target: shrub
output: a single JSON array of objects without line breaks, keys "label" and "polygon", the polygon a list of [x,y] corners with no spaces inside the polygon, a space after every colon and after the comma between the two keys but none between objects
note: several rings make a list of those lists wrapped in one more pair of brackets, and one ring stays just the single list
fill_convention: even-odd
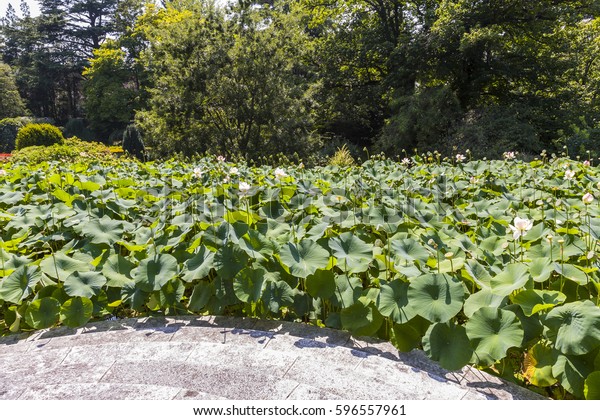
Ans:
[{"label": "shrub", "polygon": [[340,148],[338,148],[334,155],[329,159],[329,165],[344,166],[351,166],[355,164],[355,161],[350,152],[346,144],[345,144]]},{"label": "shrub", "polygon": [[138,129],[135,125],[128,125],[123,135],[123,150],[133,156],[140,160],[144,161],[145,152],[145,148],[142,140],[141,135]]},{"label": "shrub", "polygon": [[50,146],[54,144],[61,144],[65,141],[62,132],[55,126],[48,124],[28,124],[18,130],[16,141],[16,149],[18,150],[32,146]]},{"label": "shrub", "polygon": [[15,148],[15,142],[19,129],[32,121],[26,117],[19,117],[17,118],[7,118],[0,120],[0,153],[11,153]]},{"label": "shrub", "polygon": [[84,119],[80,118],[72,118],[68,120],[63,129],[63,133],[65,137],[76,137],[86,141],[90,141],[97,140],[97,137],[92,130],[90,130],[86,124]]},{"label": "shrub", "polygon": [[48,161],[79,162],[97,161],[106,162],[110,162],[116,158],[110,151],[108,147],[100,143],[84,141],[75,137],[64,140],[64,143],[59,143],[49,146],[33,146],[24,148],[17,151],[11,156],[11,161],[16,163],[21,162],[33,165]]}]

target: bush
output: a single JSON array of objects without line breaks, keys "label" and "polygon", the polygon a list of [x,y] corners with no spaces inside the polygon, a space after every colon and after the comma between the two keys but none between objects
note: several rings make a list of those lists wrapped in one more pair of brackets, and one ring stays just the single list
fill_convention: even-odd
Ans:
[{"label": "bush", "polygon": [[30,118],[24,117],[20,117],[16,118],[7,118],[0,120],[0,153],[11,153],[15,148],[15,143],[18,131],[25,125],[31,122]]},{"label": "bush", "polygon": [[123,150],[133,156],[140,160],[144,161],[145,152],[145,148],[139,131],[135,125],[128,125],[123,135]]},{"label": "bush", "polygon": [[64,143],[64,138],[62,132],[55,126],[48,124],[28,124],[18,130],[15,144],[17,150],[32,146],[50,146],[54,144],[60,144]]},{"label": "bush", "polygon": [[84,141],[75,137],[67,139],[63,143],[59,143],[49,146],[33,146],[24,148],[17,151],[11,156],[11,161],[16,163],[21,162],[29,164],[37,164],[48,161],[79,162],[87,162],[91,161],[110,162],[116,158],[110,151],[108,147],[100,143]]},{"label": "bush", "polygon": [[89,129],[86,124],[84,119],[80,118],[72,118],[68,120],[63,129],[63,133],[65,137],[76,137],[86,141],[90,141],[97,140],[97,137],[92,130]]},{"label": "bush", "polygon": [[338,166],[351,166],[355,165],[355,161],[350,152],[346,144],[345,144],[335,152],[335,153],[329,160],[328,164]]}]

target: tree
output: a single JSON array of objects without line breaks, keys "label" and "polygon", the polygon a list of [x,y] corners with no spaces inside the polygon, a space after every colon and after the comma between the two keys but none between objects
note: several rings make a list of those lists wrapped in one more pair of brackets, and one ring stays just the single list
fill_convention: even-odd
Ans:
[{"label": "tree", "polygon": [[1,119],[27,115],[27,111],[25,107],[22,99],[17,89],[15,79],[11,69],[7,64],[0,62],[0,118]]}]

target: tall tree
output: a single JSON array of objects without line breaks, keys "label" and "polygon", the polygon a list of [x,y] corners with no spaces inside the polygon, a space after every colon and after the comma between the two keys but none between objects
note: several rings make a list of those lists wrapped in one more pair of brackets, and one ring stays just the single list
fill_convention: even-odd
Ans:
[{"label": "tall tree", "polygon": [[7,64],[0,62],[0,120],[4,118],[14,117],[26,115],[27,112],[22,99],[17,89],[15,79],[11,69]]}]

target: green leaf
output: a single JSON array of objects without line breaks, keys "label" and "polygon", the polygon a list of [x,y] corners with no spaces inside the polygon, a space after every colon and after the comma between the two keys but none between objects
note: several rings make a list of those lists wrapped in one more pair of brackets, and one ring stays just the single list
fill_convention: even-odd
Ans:
[{"label": "green leaf", "polygon": [[492,292],[496,295],[501,296],[509,296],[513,291],[523,287],[526,285],[529,278],[529,271],[527,266],[521,262],[505,265],[501,273],[492,278],[491,283]]},{"label": "green leaf", "polygon": [[169,281],[177,275],[177,270],[178,266],[176,258],[169,254],[156,254],[141,261],[139,266],[134,272],[134,280],[137,286],[144,291],[149,293],[153,291],[158,291]]},{"label": "green leaf", "polygon": [[536,258],[531,261],[529,266],[530,274],[535,282],[542,282],[547,281],[554,269],[554,266],[549,258]]},{"label": "green leaf", "polygon": [[56,324],[59,320],[60,309],[61,305],[57,300],[51,297],[46,297],[41,299],[32,301],[25,313],[24,319],[30,326],[36,329],[41,329],[48,328]]},{"label": "green leaf", "polygon": [[132,309],[138,311],[142,311],[144,308],[144,306],[150,295],[150,293],[145,291],[138,287],[136,283],[133,281],[123,286],[121,290],[122,301],[126,304],[129,304]]},{"label": "green leaf", "polygon": [[588,375],[585,381],[584,386],[584,395],[587,400],[600,400],[600,371],[595,371]]},{"label": "green leaf", "polygon": [[214,266],[219,276],[227,280],[232,280],[239,271],[246,266],[248,259],[247,254],[236,245],[232,243],[228,243],[219,249],[215,255],[214,260]]},{"label": "green leaf", "polygon": [[554,269],[557,273],[562,274],[566,278],[575,282],[580,285],[585,286],[588,284],[589,280],[587,275],[582,271],[575,266],[570,264],[564,264],[554,263]]},{"label": "green leaf", "polygon": [[131,272],[135,266],[133,263],[123,256],[119,254],[113,254],[104,262],[100,268],[101,272],[107,279],[107,286],[120,288],[132,280],[131,276]]},{"label": "green leaf", "polygon": [[53,278],[63,281],[70,275],[76,272],[84,272],[93,270],[93,266],[89,263],[77,260],[68,256],[62,252],[59,251],[45,258],[40,264],[40,268],[43,273]]},{"label": "green leaf", "polygon": [[35,287],[41,279],[41,274],[36,266],[21,266],[14,271],[7,277],[0,282],[0,300],[2,300],[18,304],[25,298],[29,297]]},{"label": "green leaf", "polygon": [[377,310],[373,303],[364,298],[359,298],[357,302],[350,306],[343,309],[340,313],[342,327],[346,330],[350,331],[353,335],[360,336],[371,336],[375,334],[383,322],[383,317]]},{"label": "green leaf", "polygon": [[329,240],[329,245],[333,254],[337,259],[336,265],[345,272],[351,274],[360,273],[368,270],[370,264],[373,259],[373,248],[350,232],[345,232],[340,235]]},{"label": "green leaf", "polygon": [[270,280],[265,283],[262,298],[263,301],[269,310],[273,313],[278,313],[281,307],[286,307],[292,305],[294,302],[294,292],[290,286],[284,281],[276,281]]},{"label": "green leaf", "polygon": [[552,308],[563,303],[566,299],[566,295],[558,291],[543,291],[535,289],[521,291],[513,297],[513,303],[518,304],[522,308],[525,315],[530,316],[541,311]]},{"label": "green leaf", "polygon": [[524,336],[524,332],[516,315],[509,311],[496,308],[488,308],[484,307],[475,312],[471,318],[465,323],[466,332],[471,342],[475,357],[478,365],[488,366],[505,357],[509,348],[520,346]]},{"label": "green leaf", "polygon": [[408,352],[420,346],[422,338],[430,325],[430,322],[419,316],[416,316],[409,321],[403,324],[393,324],[390,330],[390,341],[396,348],[402,352]]},{"label": "green leaf", "polygon": [[529,350],[525,356],[524,365],[524,377],[531,383],[536,386],[543,387],[553,386],[558,380],[552,375],[552,366],[554,363],[554,358],[552,349],[542,343],[537,343]]},{"label": "green leaf", "polygon": [[188,307],[188,309],[192,311],[197,312],[201,311],[208,303],[211,297],[214,295],[215,291],[211,282],[202,281],[196,285],[193,290]]},{"label": "green leaf", "polygon": [[239,247],[247,253],[249,257],[253,258],[258,261],[264,261],[275,252],[275,247],[272,242],[259,232],[251,229],[249,232],[240,238]]},{"label": "green leaf", "polygon": [[314,274],[307,276],[305,284],[307,291],[312,297],[324,299],[328,299],[335,293],[336,287],[335,276],[332,270],[317,270]]},{"label": "green leaf", "polygon": [[261,298],[267,273],[267,270],[261,267],[254,268],[252,267],[246,267],[236,275],[233,281],[233,287],[236,297],[243,302],[256,302]]},{"label": "green leaf", "polygon": [[213,267],[213,263],[215,254],[209,251],[203,244],[196,254],[185,262],[185,269],[182,277],[185,282],[191,282],[198,279],[202,279],[209,275],[210,271]]},{"label": "green leaf", "polygon": [[465,292],[463,283],[447,274],[426,274],[411,281],[407,293],[410,309],[431,322],[446,322],[459,313],[463,305]]},{"label": "green leaf", "polygon": [[304,239],[298,244],[288,243],[281,249],[280,256],[281,262],[288,267],[292,275],[303,278],[313,274],[319,269],[323,269],[327,267],[329,262],[329,253],[323,248],[315,242],[309,239]]},{"label": "green leaf", "polygon": [[379,311],[383,316],[388,317],[397,324],[402,324],[407,322],[416,316],[416,313],[409,304],[408,291],[409,283],[399,280],[394,280],[391,282],[382,286],[381,287],[377,300],[377,307]]},{"label": "green leaf", "polygon": [[584,398],[585,379],[594,371],[594,367],[593,358],[588,355],[583,356],[571,355],[565,355],[556,350],[553,352],[555,359],[552,368],[552,375],[557,378],[562,386],[569,392],[579,398]]},{"label": "green leaf", "polygon": [[548,337],[554,341],[556,349],[565,354],[570,355],[581,355],[586,354],[600,346],[600,308],[596,306],[593,302],[586,300],[582,301],[572,302],[553,309],[549,312],[543,322],[548,328]]},{"label": "green leaf", "polygon": [[335,284],[336,290],[332,300],[335,305],[342,308],[348,307],[355,303],[361,295],[363,289],[361,279],[354,277],[350,277],[343,275],[335,275]]},{"label": "green leaf", "polygon": [[121,240],[124,231],[123,226],[123,222],[111,219],[110,217],[105,216],[100,219],[94,219],[85,223],[82,228],[82,235],[92,243],[99,244],[107,244],[112,246],[116,242]]},{"label": "green leaf", "polygon": [[177,305],[181,300],[185,291],[185,288],[181,280],[175,278],[166,283],[160,290],[159,295],[159,301],[162,308],[172,307]]},{"label": "green leaf", "polygon": [[77,328],[86,324],[91,318],[93,314],[93,304],[91,300],[85,297],[74,297],[65,302],[60,309],[60,318],[62,323],[67,326],[73,328]]},{"label": "green leaf", "polygon": [[77,296],[91,298],[99,293],[100,289],[105,285],[107,281],[105,277],[101,274],[97,272],[87,271],[89,272],[77,272],[70,275],[64,282],[64,289],[67,294],[72,297]]},{"label": "green leaf", "polygon": [[486,288],[479,291],[475,293],[470,295],[466,300],[464,306],[464,314],[469,318],[482,307],[490,307],[497,308],[503,306],[506,302],[507,298],[504,296],[499,296],[494,294],[491,290]]},{"label": "green leaf", "polygon": [[392,240],[390,244],[392,252],[392,258],[396,259],[396,264],[403,265],[407,261],[419,260],[424,262],[428,260],[430,253],[414,239],[408,238],[406,239],[402,239]]},{"label": "green leaf", "polygon": [[473,353],[468,336],[464,327],[453,323],[437,323],[430,326],[423,339],[423,349],[428,356],[433,360],[438,362],[442,367],[451,371],[458,370],[467,365]]}]

